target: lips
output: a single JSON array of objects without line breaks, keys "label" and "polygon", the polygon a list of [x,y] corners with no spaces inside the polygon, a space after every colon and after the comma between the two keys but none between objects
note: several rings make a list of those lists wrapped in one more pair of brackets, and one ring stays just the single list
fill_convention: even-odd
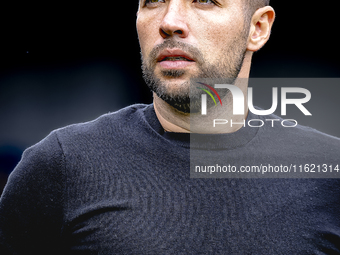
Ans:
[{"label": "lips", "polygon": [[169,56],[167,57],[166,57],[160,60],[159,62],[166,61],[193,61],[189,59],[182,56]]},{"label": "lips", "polygon": [[179,49],[166,49],[161,52],[157,58],[157,62],[164,68],[169,69],[174,69],[183,68],[194,63],[195,62],[194,58],[185,52]]}]

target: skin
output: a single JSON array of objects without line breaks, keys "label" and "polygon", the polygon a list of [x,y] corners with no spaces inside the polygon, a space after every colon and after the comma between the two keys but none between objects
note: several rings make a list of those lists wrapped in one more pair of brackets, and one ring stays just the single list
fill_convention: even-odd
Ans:
[{"label": "skin", "polygon": [[[166,40],[171,39],[189,44],[193,46],[199,50],[207,63],[212,64],[216,64],[220,61],[230,61],[225,50],[232,47],[232,38],[236,38],[240,36],[245,26],[242,8],[243,0],[220,0],[215,4],[209,0],[153,0],[155,3],[151,1],[140,0],[139,7],[137,14],[137,30],[142,54],[143,58],[147,58],[154,47],[162,43]],[[275,13],[272,7],[266,6],[256,11],[253,16],[250,24],[249,31],[243,39],[246,49],[245,57],[238,78],[248,78],[251,65],[252,54],[259,49],[268,41],[272,25],[275,17]],[[154,92],[154,105],[157,116],[164,129],[171,132],[187,132],[208,133],[210,128],[202,126],[201,130],[194,130],[190,129],[190,124],[202,122],[202,117],[199,113],[195,115],[179,111],[160,98]],[[154,75],[166,84],[167,89],[172,93],[180,93],[182,85],[193,76],[199,72],[198,65],[194,62],[189,65],[184,67],[185,73],[179,77],[169,77],[162,75],[162,70],[166,69],[158,63],[154,69]],[[214,130],[215,133],[228,133],[236,131],[243,126],[231,128],[224,124],[219,130]],[[248,84],[244,81],[247,79],[237,79],[237,86],[246,94]],[[207,117],[213,119],[220,113],[216,112]],[[246,114],[237,117],[236,121],[246,118]],[[208,123],[206,117],[203,123]],[[225,103],[230,103],[225,100]]]}]

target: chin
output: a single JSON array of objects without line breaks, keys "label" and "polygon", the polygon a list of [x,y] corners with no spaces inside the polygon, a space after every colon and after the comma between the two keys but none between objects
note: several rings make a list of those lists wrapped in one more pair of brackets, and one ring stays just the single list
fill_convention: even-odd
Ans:
[{"label": "chin", "polygon": [[177,90],[183,90],[185,88],[189,90],[190,86],[190,80],[185,79],[181,79],[177,78],[178,79],[163,79],[162,82],[167,88],[169,91],[169,92],[173,91],[174,92]]}]

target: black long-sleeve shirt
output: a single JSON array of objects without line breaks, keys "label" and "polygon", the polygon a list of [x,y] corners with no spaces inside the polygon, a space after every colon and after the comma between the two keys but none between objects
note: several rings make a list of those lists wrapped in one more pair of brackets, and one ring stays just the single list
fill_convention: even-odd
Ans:
[{"label": "black long-sleeve shirt", "polygon": [[[135,105],[113,113],[104,115],[94,121],[70,126],[56,130],[43,140],[25,151],[21,161],[11,175],[0,201],[0,254],[244,254],[340,254],[340,178],[190,178],[190,156],[196,149],[190,147],[190,134],[165,133],[156,116],[152,105]],[[211,139],[219,142],[207,143],[208,149],[196,148],[203,154],[214,153],[227,164],[238,166],[245,165],[251,166],[263,163],[274,165],[307,164],[327,164],[335,168],[340,162],[340,140],[306,127],[276,128],[268,126],[255,128],[244,128],[233,134],[211,135]]]}]

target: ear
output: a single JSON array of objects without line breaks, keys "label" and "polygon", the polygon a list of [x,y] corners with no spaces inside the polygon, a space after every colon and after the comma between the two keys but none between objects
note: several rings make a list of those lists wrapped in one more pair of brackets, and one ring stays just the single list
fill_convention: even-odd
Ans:
[{"label": "ear", "polygon": [[271,30],[275,17],[275,12],[273,8],[269,6],[265,6],[265,7],[258,9],[254,14],[251,21],[250,28],[250,32],[249,34],[247,50],[252,51],[254,52],[259,50],[262,46],[263,47],[268,40],[270,36]]}]

